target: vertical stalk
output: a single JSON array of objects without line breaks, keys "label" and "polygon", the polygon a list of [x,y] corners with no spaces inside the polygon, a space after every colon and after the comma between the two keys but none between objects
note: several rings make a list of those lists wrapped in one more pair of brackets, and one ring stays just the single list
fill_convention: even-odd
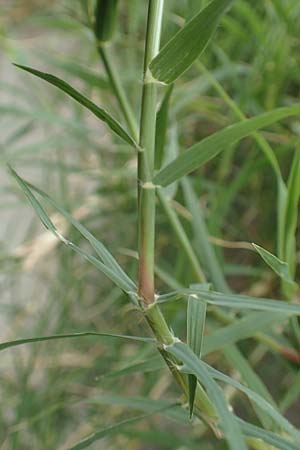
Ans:
[{"label": "vertical stalk", "polygon": [[138,162],[138,237],[139,259],[139,295],[145,305],[149,305],[153,303],[155,298],[154,277],[154,257],[155,235],[155,189],[152,183],[152,179],[154,167],[155,137],[157,86],[153,79],[149,75],[149,64],[159,51],[161,29],[164,0],[149,0],[145,49],[142,100]]},{"label": "vertical stalk", "polygon": [[[160,346],[174,344],[175,338],[169,327],[159,307],[155,302],[154,269],[155,234],[155,187],[152,182],[154,167],[157,86],[152,78],[148,68],[151,61],[159,51],[159,46],[164,0],[149,0],[145,50],[142,100],[138,162],[138,233],[139,255],[139,296],[144,308],[145,316],[157,339]],[[215,410],[205,392],[199,384],[195,401],[196,406],[199,405],[202,412],[201,417],[211,424],[215,422]],[[188,392],[186,375],[176,369],[177,360],[164,352],[162,346],[160,350],[174,377],[187,397]]]}]

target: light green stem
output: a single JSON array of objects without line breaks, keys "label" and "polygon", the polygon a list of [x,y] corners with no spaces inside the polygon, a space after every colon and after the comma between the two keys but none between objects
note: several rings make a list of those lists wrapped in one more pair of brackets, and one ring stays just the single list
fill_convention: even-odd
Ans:
[{"label": "light green stem", "polygon": [[144,62],[144,69],[141,113],[140,124],[140,135],[139,144],[140,150],[138,154],[138,237],[139,259],[139,295],[145,305],[153,303],[155,298],[154,277],[154,258],[155,236],[155,190],[151,183],[154,169],[155,137],[156,113],[157,89],[156,83],[148,77],[148,68],[151,60],[157,55],[159,48],[164,0],[149,0]]},{"label": "light green stem", "polygon": [[[174,377],[182,389],[187,398],[188,388],[186,376],[176,369],[177,361],[163,350],[163,345],[171,345],[174,341],[174,335],[170,330],[159,307],[155,302],[154,277],[155,218],[155,188],[152,184],[152,178],[154,169],[156,110],[157,86],[148,75],[148,66],[159,50],[160,35],[164,0],[149,0],[145,53],[141,117],[140,124],[140,138],[139,143],[140,149],[138,157],[138,179],[139,193],[138,197],[139,203],[138,215],[139,226],[138,230],[139,238],[139,294],[146,318],[158,341],[160,350]],[[215,423],[216,419],[215,409],[200,385],[194,403],[200,407],[202,417],[210,424]]]}]

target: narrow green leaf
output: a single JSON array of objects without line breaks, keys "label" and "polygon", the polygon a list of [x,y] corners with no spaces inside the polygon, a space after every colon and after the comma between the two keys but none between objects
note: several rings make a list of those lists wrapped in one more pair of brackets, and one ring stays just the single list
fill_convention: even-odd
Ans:
[{"label": "narrow green leaf", "polygon": [[182,423],[188,423],[188,417],[187,413],[177,401],[177,403],[173,403],[168,400],[155,400],[143,397],[127,396],[118,395],[113,393],[112,394],[108,393],[108,394],[99,395],[95,395],[87,399],[86,402],[90,404],[99,405],[112,405],[121,406],[127,409],[131,409],[143,411],[145,413],[151,413],[162,412],[164,416],[172,419]]},{"label": "narrow green leaf", "polygon": [[150,338],[146,338],[133,336],[121,335],[108,333],[88,332],[79,332],[77,333],[61,334],[55,335],[34,337],[30,338],[23,338],[11,341],[4,342],[0,343],[0,351],[7,349],[7,348],[19,346],[25,344],[45,341],[56,340],[60,340],[70,338],[78,338],[91,336],[102,337],[120,338],[121,339],[137,341],[142,342],[155,342],[155,340]]},{"label": "narrow green leaf", "polygon": [[230,450],[248,450],[239,427],[233,414],[230,409],[230,407],[227,403],[221,389],[209,373],[205,365],[192,351],[187,345],[181,342],[178,342],[166,347],[166,350],[177,358],[196,376],[199,381],[205,388],[211,400],[215,406],[218,412],[220,423]]},{"label": "narrow green leaf", "polygon": [[60,89],[93,113],[96,117],[105,122],[109,127],[115,133],[122,139],[129,144],[135,147],[138,146],[133,139],[124,129],[120,123],[111,116],[108,112],[103,109],[99,107],[90,100],[67,83],[59,78],[51,74],[43,72],[37,70],[23,65],[15,64],[15,66],[32,74],[44,80]]},{"label": "narrow green leaf", "polygon": [[[275,407],[277,407],[270,393],[262,380],[252,367],[248,360],[237,347],[238,346],[225,346],[223,350],[224,355],[226,359],[230,366],[235,368],[249,388],[256,392],[261,396],[267,401]],[[262,409],[254,403],[252,402],[253,407],[258,418],[264,427],[265,428],[272,428],[274,424],[268,415],[267,417],[264,409]]]},{"label": "narrow green leaf", "polygon": [[158,170],[160,169],[164,158],[164,152],[166,141],[166,137],[168,125],[169,108],[170,102],[171,97],[173,89],[173,85],[170,85],[167,89],[164,97],[159,109],[156,117],[155,146],[155,169]]},{"label": "narrow green leaf", "polygon": [[207,369],[215,380],[227,383],[246,395],[249,399],[255,403],[263,410],[267,413],[269,417],[273,419],[276,424],[296,439],[300,439],[300,435],[298,430],[283,416],[280,413],[273,404],[268,401],[262,396],[253,390],[248,388],[232,378],[228,376],[208,365],[204,363],[206,365]]},{"label": "narrow green leaf", "polygon": [[179,300],[188,297],[188,295],[193,294],[201,301],[205,301],[210,304],[231,308],[264,311],[269,311],[287,313],[285,314],[300,316],[300,305],[296,304],[288,303],[284,301],[271,299],[250,297],[245,295],[231,294],[227,294],[211,291],[207,292],[203,290],[192,288],[194,289],[187,289],[159,296],[156,303],[166,303]]},{"label": "narrow green leaf", "polygon": [[142,361],[136,362],[125,367],[124,368],[112,371],[104,375],[105,377],[110,378],[118,377],[127,375],[135,373],[146,373],[154,371],[157,371],[166,367],[166,365],[160,354],[158,354],[155,356]]},{"label": "narrow green leaf", "polygon": [[[198,301],[193,298],[193,296],[189,296],[188,300],[187,309],[187,344],[200,359],[202,350],[205,324],[206,316],[206,304]],[[193,375],[189,375],[188,379],[189,385],[189,397],[190,419],[193,415],[194,403],[197,385],[197,378]]]},{"label": "narrow green leaf", "polygon": [[271,268],[278,276],[289,283],[293,283],[293,281],[290,274],[288,265],[287,263],[282,261],[274,255],[268,251],[258,245],[253,243],[252,245],[262,258]]},{"label": "narrow green leaf", "polygon": [[205,324],[206,316],[206,305],[196,300],[193,296],[189,296],[188,300],[187,313],[187,343],[194,353],[199,357],[201,357]]},{"label": "narrow green leaf", "polygon": [[[277,324],[286,320],[290,316],[282,313],[274,312],[255,312],[246,315],[240,319],[236,319],[233,323],[219,329],[207,336],[204,342],[203,354],[206,355],[217,350],[223,349],[225,345],[233,344],[247,338],[253,337],[256,333],[265,331],[273,325]],[[195,298],[194,303],[200,303]]]},{"label": "narrow green leaf", "polygon": [[289,441],[269,431],[264,430],[258,427],[248,423],[237,417],[237,421],[241,428],[246,435],[254,438],[259,439],[271,445],[280,450],[299,450],[298,442],[296,445]]},{"label": "narrow green leaf", "polygon": [[128,287],[134,292],[138,290],[135,284],[128,276],[102,242],[95,238],[87,229],[62,207],[55,202],[50,196],[40,189],[22,179],[23,183],[27,184],[28,188],[29,188],[35,191],[58,211],[65,217],[67,221],[71,223],[90,244],[105,265],[117,273],[122,278],[127,281]]},{"label": "narrow green leaf", "polygon": [[[60,234],[46,212],[31,191],[28,184],[10,167],[10,171],[12,175],[18,183],[21,189],[32,205],[36,213],[45,227],[55,235],[60,241],[74,250],[93,264],[125,292],[132,294],[134,294],[136,289],[132,290],[133,286],[132,282],[125,273],[124,277],[122,269],[118,270],[117,265],[115,268],[112,259],[108,257],[108,253],[104,252],[105,247],[100,244],[96,247],[99,253],[100,251],[103,258],[108,261],[111,267],[104,264],[96,258],[90,255]],[[93,246],[95,249],[95,243],[91,237],[85,232],[84,234],[89,240],[93,242]],[[82,232],[81,226],[79,228],[81,232]],[[133,300],[132,295],[131,298]]]},{"label": "narrow green leaf", "polygon": [[119,430],[130,424],[140,421],[147,418],[153,414],[149,413],[151,414],[146,414],[130,418],[120,422],[107,427],[88,436],[72,446],[66,450],[80,450],[84,449],[88,447],[93,443],[103,438],[112,433],[115,435],[117,434]]},{"label": "narrow green leaf", "polygon": [[158,172],[154,179],[155,184],[165,186],[181,178],[181,177],[198,168],[214,157],[223,150],[229,149],[229,147],[257,130],[267,126],[277,121],[292,115],[300,115],[300,106],[295,106],[279,108],[255,117],[232,125],[206,138],[183,153],[167,166]]},{"label": "narrow green leaf", "polygon": [[[271,402],[267,401],[263,396],[252,389],[250,389],[232,378],[215,369],[204,362],[203,362],[211,376],[216,380],[226,383],[230,385],[239,391],[245,394],[248,398],[251,401],[267,414],[277,425],[288,433],[296,439],[300,439],[300,435],[298,430],[283,416],[280,413],[276,408],[272,399],[271,398]],[[188,374],[191,370],[184,366],[182,368],[183,372]]]},{"label": "narrow green leaf", "polygon": [[204,50],[216,29],[222,18],[234,0],[213,0],[207,7],[203,9],[194,17],[163,47],[159,53],[153,60],[150,65],[150,69],[153,77],[161,82],[168,84],[173,82],[188,69]]}]

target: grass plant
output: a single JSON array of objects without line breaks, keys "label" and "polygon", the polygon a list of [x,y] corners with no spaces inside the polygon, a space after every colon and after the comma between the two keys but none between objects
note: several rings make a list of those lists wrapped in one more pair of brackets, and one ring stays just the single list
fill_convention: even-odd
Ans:
[{"label": "grass plant", "polygon": [[[31,245],[2,258],[23,272],[34,261],[44,260],[59,243],[55,268],[57,281],[51,287],[40,319],[24,338],[14,332],[0,343],[0,351],[11,352],[18,394],[14,399],[12,424],[3,411],[1,423],[9,426],[2,439],[3,449],[54,449],[77,450],[87,448],[174,449],[297,450],[300,440],[298,415],[300,348],[297,227],[300,191],[299,106],[295,92],[300,81],[296,68],[299,62],[293,46],[299,43],[297,22],[300,10],[295,0],[250,3],[243,0],[220,0],[183,2],[158,0],[124,2],[115,0],[79,1],[70,15],[53,22],[86,38],[94,58],[102,63],[103,73],[74,61],[53,61],[53,65],[83,84],[85,89],[62,77],[30,67],[22,60],[15,64],[32,87],[32,77],[61,102],[72,102],[73,114],[59,122],[50,105],[38,119],[71,135],[67,144],[78,148],[78,158],[60,151],[52,164],[62,200],[55,200],[49,188],[51,181],[46,179],[43,190],[18,173],[22,162],[17,149],[3,158],[15,183],[13,192],[21,202],[25,197],[48,232],[40,237],[31,237]],[[31,108],[0,104],[3,114],[24,120],[5,141],[8,147],[30,135],[35,118],[30,96]],[[69,175],[80,175],[88,147],[96,153],[83,170],[84,180],[93,184],[92,194],[82,194],[74,202]],[[60,349],[74,349],[75,369],[57,366]],[[41,379],[49,389],[36,389],[32,379],[32,372],[45,372]],[[49,162],[35,157],[49,144],[48,139],[37,145],[33,160],[49,168]],[[289,32],[289,39],[274,43],[273,33]],[[51,146],[65,148],[62,139],[51,136]],[[11,393],[15,386],[4,376],[4,387]],[[283,55],[288,50],[294,59],[285,65]],[[248,33],[252,34],[255,45],[247,46]],[[52,356],[56,370],[50,369]],[[100,132],[106,137],[98,143]],[[269,79],[259,78],[262,71]],[[121,48],[127,56],[118,56]],[[131,386],[124,386],[124,376]]]}]

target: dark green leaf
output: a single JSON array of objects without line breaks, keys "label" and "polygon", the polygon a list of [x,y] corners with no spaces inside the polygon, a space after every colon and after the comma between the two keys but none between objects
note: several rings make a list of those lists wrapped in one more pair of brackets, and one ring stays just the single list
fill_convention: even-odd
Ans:
[{"label": "dark green leaf", "polygon": [[234,0],[213,0],[207,7],[202,10],[185,25],[161,50],[151,63],[150,68],[153,77],[163,83],[169,84],[173,82],[188,69],[204,50],[223,16],[231,5]]},{"label": "dark green leaf", "polygon": [[[203,340],[205,324],[206,316],[206,304],[198,301],[193,298],[191,295],[188,299],[187,312],[187,343],[194,353],[200,358],[203,344]],[[194,416],[193,415],[194,403],[197,385],[197,378],[193,375],[189,375],[189,397],[190,417]]]},{"label": "dark green leaf", "polygon": [[200,143],[196,144],[182,154],[167,166],[158,172],[154,179],[156,185],[166,186],[192,171],[198,168],[214,157],[223,150],[227,149],[232,145],[255,131],[271,124],[279,120],[292,115],[300,115],[300,106],[295,106],[279,108],[277,109],[232,125],[202,140]]},{"label": "dark green leaf", "polygon": [[281,312],[287,314],[300,316],[300,305],[288,303],[284,301],[262,298],[256,298],[244,295],[232,294],[227,294],[211,291],[207,292],[203,290],[200,293],[200,288],[196,289],[192,289],[188,289],[164,295],[159,296],[156,303],[165,303],[179,300],[188,297],[188,295],[193,294],[201,301],[205,301],[210,304],[232,308],[265,311]]},{"label": "dark green leaf", "polygon": [[[265,331],[270,327],[286,320],[289,316],[282,313],[274,312],[254,312],[256,313],[251,313],[240,319],[236,319],[233,323],[218,329],[205,338],[203,353],[206,355],[214,351],[222,349],[226,345],[232,344],[241,340],[253,337],[256,333]],[[198,301],[194,299],[194,302],[199,303]]]},{"label": "dark green leaf", "polygon": [[108,112],[103,109],[99,107],[90,100],[67,83],[59,78],[51,74],[42,72],[32,68],[26,66],[15,64],[15,66],[24,70],[42,79],[55,86],[67,94],[78,102],[93,113],[96,117],[105,122],[109,127],[114,132],[127,143],[135,147],[137,145],[134,141],[132,137],[126,132],[119,122],[114,119]]},{"label": "dark green leaf", "polygon": [[248,450],[237,422],[226,401],[222,391],[216,382],[212,378],[205,365],[192,351],[187,345],[181,342],[177,342],[165,348],[167,351],[175,356],[180,361],[196,376],[199,381],[205,388],[218,413],[220,422],[229,447],[232,450]]},{"label": "dark green leaf", "polygon": [[260,246],[253,243],[252,245],[262,258],[271,268],[278,276],[289,283],[293,283],[293,281],[290,274],[288,265],[287,263],[282,261],[274,255]]},{"label": "dark green leaf", "polygon": [[269,431],[266,431],[256,426],[250,424],[246,422],[241,419],[237,418],[237,420],[244,433],[249,436],[254,438],[259,439],[271,445],[280,450],[299,450],[298,442],[296,445],[289,441]]}]

